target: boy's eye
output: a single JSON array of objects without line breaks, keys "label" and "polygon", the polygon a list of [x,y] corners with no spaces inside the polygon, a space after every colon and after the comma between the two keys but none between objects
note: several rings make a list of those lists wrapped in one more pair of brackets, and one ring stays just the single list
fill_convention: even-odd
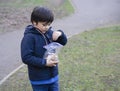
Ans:
[{"label": "boy's eye", "polygon": [[46,24],[42,24],[44,26],[48,26]]},{"label": "boy's eye", "polygon": [[44,26],[50,26],[50,24],[41,24]]}]

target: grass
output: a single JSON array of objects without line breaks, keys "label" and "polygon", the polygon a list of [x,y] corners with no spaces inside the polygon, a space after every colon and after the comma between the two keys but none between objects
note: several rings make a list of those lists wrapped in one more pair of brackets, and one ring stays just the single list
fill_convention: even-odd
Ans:
[{"label": "grass", "polygon": [[[0,3],[0,6],[13,7],[19,8],[17,7],[21,8],[19,7],[28,7],[41,5],[46,6],[52,8],[54,7],[54,10],[56,7],[60,10],[64,10],[70,13],[73,13],[74,11],[73,7],[71,7],[71,2],[70,4],[69,0],[60,0],[64,3],[60,4],[57,4],[60,6],[53,5],[56,3],[50,3],[55,1],[53,0],[53,1],[45,0],[12,0],[10,3],[9,1],[7,2]],[[51,7],[52,5],[53,7]],[[47,4],[48,3],[50,4]]]},{"label": "grass", "polygon": [[[10,8],[14,7],[18,8],[19,7],[28,7],[29,5],[29,8],[32,4],[32,6],[35,5],[33,6],[40,5],[41,5],[45,3],[45,1],[43,0],[10,0],[12,1],[4,2],[0,3],[0,6],[3,7],[12,7]],[[14,3],[13,4],[13,2],[14,2]]]},{"label": "grass", "polygon": [[75,8],[71,7],[71,3],[67,0],[65,0],[64,6],[66,10],[70,12],[70,13],[74,13],[74,9]]},{"label": "grass", "polygon": [[[19,9],[23,10],[22,9],[30,8],[29,9],[33,8],[32,9],[36,6],[44,6],[49,8],[53,10],[55,14],[55,16],[56,18],[58,16],[58,17],[63,18],[62,17],[70,14],[74,12],[74,10],[70,2],[68,1],[70,0],[58,0],[62,2],[58,2],[55,0],[49,1],[51,0],[11,0],[7,1],[7,2],[3,0],[0,4],[1,10],[3,8],[5,10],[4,8],[9,7],[6,9],[12,8]],[[57,15],[56,17],[56,15],[57,12],[58,14],[59,13],[59,16],[58,15],[57,13]],[[17,11],[20,12],[20,11],[21,10]],[[6,11],[2,12],[5,13],[5,12]]]},{"label": "grass", "polygon": [[[66,1],[62,4],[64,5],[59,7],[59,11],[61,11],[65,13],[67,11],[69,11],[69,13],[66,13],[66,17],[67,16],[70,14],[74,13],[74,10],[72,6],[71,8],[71,2],[70,4],[69,0],[64,0]],[[64,10],[66,11],[63,11]]]},{"label": "grass", "polygon": [[[90,31],[87,31],[69,38],[68,43],[65,47],[62,48],[59,55],[60,61],[59,65],[60,81],[60,85],[61,91],[120,91],[120,44],[120,26],[116,26],[112,27],[106,28],[101,28]],[[0,91],[30,91],[31,87],[28,79],[26,66],[25,66],[19,70],[13,75],[4,83],[0,86]]]},{"label": "grass", "polygon": [[62,49],[60,57],[61,61],[59,67],[60,65],[60,73],[61,91],[120,91],[120,59],[119,61],[120,57],[120,26],[115,27],[105,28],[95,29],[95,30],[82,33],[83,34],[75,35],[74,37],[70,38],[68,44]]}]

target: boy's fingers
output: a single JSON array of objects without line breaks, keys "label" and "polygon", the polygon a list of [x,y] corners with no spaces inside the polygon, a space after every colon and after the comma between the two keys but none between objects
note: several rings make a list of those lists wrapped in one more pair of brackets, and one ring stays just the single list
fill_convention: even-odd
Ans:
[{"label": "boy's fingers", "polygon": [[48,60],[47,62],[47,66],[51,67],[56,66],[56,63],[57,65],[59,61]]},{"label": "boy's fingers", "polygon": [[59,63],[59,61],[53,61],[54,64]]},{"label": "boy's fingers", "polygon": [[62,33],[59,31],[54,31],[53,34],[53,40],[57,40],[59,36],[61,36]]}]

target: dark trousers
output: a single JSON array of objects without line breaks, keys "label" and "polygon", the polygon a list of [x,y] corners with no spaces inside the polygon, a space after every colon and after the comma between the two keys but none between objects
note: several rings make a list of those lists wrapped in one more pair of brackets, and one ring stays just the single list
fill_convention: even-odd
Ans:
[{"label": "dark trousers", "polygon": [[59,91],[59,86],[58,82],[58,81],[51,84],[38,85],[32,85],[33,91]]}]

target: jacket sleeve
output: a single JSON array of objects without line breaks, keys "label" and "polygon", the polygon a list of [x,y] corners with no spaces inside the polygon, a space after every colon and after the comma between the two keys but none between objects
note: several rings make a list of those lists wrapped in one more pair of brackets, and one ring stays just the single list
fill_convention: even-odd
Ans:
[{"label": "jacket sleeve", "polygon": [[28,34],[24,36],[21,42],[21,56],[23,63],[27,64],[28,65],[40,67],[45,67],[46,63],[46,60],[42,58],[35,56],[34,49],[34,38],[30,35]]},{"label": "jacket sleeve", "polygon": [[[63,31],[61,30],[56,30],[62,33],[60,37],[57,37],[59,38],[55,41],[54,42],[57,42],[63,45],[64,46],[67,42],[67,38]],[[51,30],[51,26],[48,31],[45,33],[47,34],[45,34],[50,41],[53,42],[52,36],[53,35],[53,31]]]},{"label": "jacket sleeve", "polygon": [[62,30],[56,30],[59,31],[62,33],[60,37],[58,37],[58,39],[54,42],[57,42],[63,45],[63,46],[66,45],[67,41],[67,37],[66,36]]}]

